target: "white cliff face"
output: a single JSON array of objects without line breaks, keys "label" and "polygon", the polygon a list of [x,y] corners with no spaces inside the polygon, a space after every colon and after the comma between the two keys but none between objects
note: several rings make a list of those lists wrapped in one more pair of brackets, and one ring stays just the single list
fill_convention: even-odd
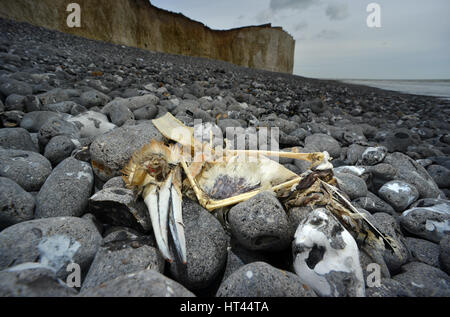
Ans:
[{"label": "white cliff face", "polygon": [[81,10],[81,27],[70,28],[67,24],[67,1],[42,0],[38,1],[15,0],[13,1],[3,1],[0,13],[0,17],[16,20],[92,39],[167,53],[210,58],[230,62],[241,66],[272,71],[289,73],[293,72],[295,41],[292,36],[280,28],[268,25],[243,27],[229,30],[213,30],[180,14],[170,12],[155,7],[147,0],[80,0],[76,1]]},{"label": "white cliff face", "polygon": [[327,209],[321,208],[314,210],[304,222],[300,224],[295,234],[295,239],[293,243],[294,260],[294,267],[297,274],[302,282],[313,289],[321,296],[365,296],[365,289],[363,275],[359,260],[359,252],[355,241],[348,231],[343,227]]}]

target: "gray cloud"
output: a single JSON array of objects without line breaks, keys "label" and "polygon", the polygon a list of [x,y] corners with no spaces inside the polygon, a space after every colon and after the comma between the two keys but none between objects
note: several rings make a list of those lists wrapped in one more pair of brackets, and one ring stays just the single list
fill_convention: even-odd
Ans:
[{"label": "gray cloud", "polygon": [[284,9],[306,9],[315,4],[319,2],[316,0],[271,0],[270,3],[270,9],[274,11],[276,11]]},{"label": "gray cloud", "polygon": [[327,6],[325,13],[332,20],[343,20],[349,17],[349,13],[348,6],[346,3],[332,3]]},{"label": "gray cloud", "polygon": [[297,31],[299,31],[307,28],[308,26],[309,25],[305,22],[301,22],[299,23],[294,26],[294,30]]},{"label": "gray cloud", "polygon": [[331,30],[327,30],[323,29],[322,31],[318,33],[315,37],[318,39],[322,39],[329,40],[337,38],[339,36],[339,32],[338,32]]}]

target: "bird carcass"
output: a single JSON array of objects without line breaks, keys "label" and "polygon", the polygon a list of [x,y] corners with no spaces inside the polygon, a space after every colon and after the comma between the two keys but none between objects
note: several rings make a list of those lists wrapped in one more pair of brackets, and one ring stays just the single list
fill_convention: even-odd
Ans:
[{"label": "bird carcass", "polygon": [[[122,172],[127,187],[142,195],[149,211],[156,240],[159,248],[166,260],[173,261],[168,242],[168,231],[170,230],[179,259],[186,264],[186,250],[181,205],[182,198],[181,193],[198,200],[199,204],[210,211],[227,207],[249,199],[264,190],[273,190],[286,207],[307,205],[327,208],[349,229],[355,231],[355,236],[365,235],[376,240],[390,241],[364,218],[338,191],[327,152],[306,153],[248,150],[232,150],[221,147],[212,148],[212,144],[195,138],[194,129],[183,124],[169,113],[152,121],[155,126],[167,140],[165,144],[154,140],[134,153],[131,159]],[[286,157],[310,161],[311,169],[299,176],[269,157]]]}]

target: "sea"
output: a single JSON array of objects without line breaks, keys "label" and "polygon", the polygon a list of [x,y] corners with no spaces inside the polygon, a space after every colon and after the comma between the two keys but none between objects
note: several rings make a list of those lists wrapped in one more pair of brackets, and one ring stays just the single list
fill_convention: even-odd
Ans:
[{"label": "sea", "polygon": [[388,90],[411,94],[420,95],[432,96],[439,97],[446,100],[450,101],[450,80],[378,80],[346,79],[344,80],[338,80],[345,83],[362,85]]}]

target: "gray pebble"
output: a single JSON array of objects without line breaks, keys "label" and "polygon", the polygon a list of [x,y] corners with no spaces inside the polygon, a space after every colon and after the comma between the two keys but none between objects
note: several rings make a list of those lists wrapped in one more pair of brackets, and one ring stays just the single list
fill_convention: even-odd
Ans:
[{"label": "gray pebble", "polygon": [[19,150],[8,150],[0,149],[0,176],[9,178],[13,180],[23,188],[24,190],[29,192],[34,191],[38,191],[52,171],[51,163],[43,156],[35,152]]},{"label": "gray pebble", "polygon": [[78,128],[80,132],[80,137],[84,138],[89,137],[95,137],[101,135],[110,131],[117,127],[109,121],[107,116],[101,113],[93,111],[87,111],[68,119],[67,121],[75,123]]},{"label": "gray pebble", "polygon": [[11,149],[38,152],[38,150],[33,141],[28,131],[22,128],[11,128],[7,129],[0,129],[0,146],[6,149]]},{"label": "gray pebble", "polygon": [[395,211],[392,206],[374,194],[369,191],[368,191],[366,197],[360,197],[352,201],[352,202],[356,207],[360,207],[372,213],[382,212],[387,213],[391,215],[396,216]]},{"label": "gray pebble", "polygon": [[366,149],[365,150],[362,154],[361,157],[361,163],[364,165],[372,166],[381,163],[384,159],[387,153],[387,148],[383,146],[380,146],[376,147],[370,147]]},{"label": "gray pebble", "polygon": [[403,212],[399,219],[402,228],[411,234],[433,242],[438,243],[445,235],[450,233],[450,204],[448,201],[445,203],[438,203],[432,206],[424,207],[414,207]]},{"label": "gray pebble", "polygon": [[351,144],[348,148],[345,162],[350,165],[354,165],[359,161],[361,160],[362,155],[364,152],[366,148],[358,144]]},{"label": "gray pebble", "polygon": [[394,180],[389,182],[385,184],[379,189],[378,194],[383,200],[387,202],[398,212],[403,212],[409,206],[419,198],[419,194],[416,188],[410,184],[403,181],[398,180]]},{"label": "gray pebble", "polygon": [[162,273],[164,269],[164,260],[159,252],[156,248],[145,245],[135,248],[131,247],[119,248],[115,248],[112,246],[106,245],[98,250],[87,274],[82,286],[82,291],[87,289],[96,287],[101,284],[108,281],[124,275],[150,269]]},{"label": "gray pebble", "polygon": [[318,151],[327,151],[330,155],[330,156],[334,158],[338,158],[340,154],[341,150],[341,147],[337,141],[332,137],[328,135],[320,133],[318,133],[313,135],[305,137],[305,146],[310,145],[312,145],[318,149]]},{"label": "gray pebble", "polygon": [[398,248],[397,247],[398,252],[396,253],[386,249],[384,253],[384,258],[385,262],[388,267],[391,274],[397,272],[402,265],[408,261],[409,257],[409,251],[405,245],[405,239],[402,234],[400,227],[396,220],[391,215],[384,213],[375,213],[373,216],[376,222],[375,224],[379,230],[393,239]]},{"label": "gray pebble", "polygon": [[441,240],[439,246],[440,250],[439,257],[439,261],[441,269],[448,274],[450,274],[450,235],[445,235]]},{"label": "gray pebble", "polygon": [[25,97],[21,95],[13,94],[12,94],[8,96],[5,101],[5,110],[8,111],[12,111],[14,110],[19,111],[24,111],[24,101]]},{"label": "gray pebble", "polygon": [[8,178],[0,177],[0,231],[9,226],[25,221],[33,219],[34,214],[35,200],[32,195],[25,191],[16,183]]},{"label": "gray pebble", "polygon": [[158,109],[155,105],[149,105],[144,107],[143,107],[136,110],[133,113],[136,120],[149,120],[154,119],[157,115],[159,110]]},{"label": "gray pebble", "polygon": [[47,267],[43,266],[38,263],[28,263],[25,265],[18,265],[6,270],[0,271],[0,296],[3,297],[60,297],[73,296],[77,295],[77,291],[75,289],[68,286],[58,279],[54,271]]},{"label": "gray pebble", "polygon": [[117,176],[117,177],[112,178],[106,182],[105,183],[103,186],[103,190],[104,189],[112,187],[121,188],[125,188],[125,182],[124,182],[122,177],[121,176]]},{"label": "gray pebble", "polygon": [[25,129],[29,131],[30,133],[37,132],[38,132],[45,123],[52,118],[59,118],[62,116],[59,114],[54,112],[48,111],[35,111],[25,114],[20,124],[20,127]]},{"label": "gray pebble", "polygon": [[43,149],[47,144],[53,137],[61,135],[65,135],[73,139],[80,139],[80,134],[79,130],[76,125],[60,118],[51,118],[40,128],[39,133],[39,144]]},{"label": "gray pebble", "polygon": [[415,294],[408,288],[404,284],[390,278],[382,278],[380,282],[380,286],[366,287],[366,296],[369,297],[415,297]]},{"label": "gray pebble", "polygon": [[238,204],[231,208],[228,214],[228,220],[232,234],[242,245],[251,250],[261,250],[276,251],[284,249],[289,246],[292,239],[292,234],[286,213],[278,200],[272,192],[262,192],[248,200]]},{"label": "gray pebble", "polygon": [[148,143],[153,139],[162,140],[162,136],[158,130],[151,123],[144,123],[134,126],[126,126],[119,128],[100,136],[95,139],[90,148],[91,157],[93,162],[93,168],[95,173],[101,180],[106,181],[113,177],[120,175],[120,171],[130,159],[134,151],[138,150],[144,145]]},{"label": "gray pebble", "polygon": [[367,186],[364,180],[359,177],[352,174],[344,173],[337,173],[336,176],[339,188],[348,195],[351,200],[361,197],[367,196]]},{"label": "gray pebble", "polygon": [[450,170],[445,167],[438,165],[431,165],[427,167],[427,171],[429,174],[440,188],[450,188]]},{"label": "gray pebble", "polygon": [[397,171],[396,179],[402,180],[414,186],[418,191],[420,195],[420,198],[435,198],[439,197],[440,193],[439,188],[431,177],[423,167],[415,161],[409,157],[401,153],[396,152],[398,153],[388,154],[385,159],[384,162],[389,164],[393,166]]},{"label": "gray pebble", "polygon": [[109,117],[112,123],[118,126],[122,126],[126,121],[135,119],[133,112],[126,106],[122,104],[114,103],[108,103],[108,104],[104,106],[101,112]]},{"label": "gray pebble", "polygon": [[90,90],[81,94],[80,99],[80,104],[88,109],[96,106],[100,107],[105,105],[109,102],[111,98],[105,94],[99,91],[95,90]]},{"label": "gray pebble", "polygon": [[402,266],[402,273],[394,276],[393,279],[396,280],[405,285],[418,297],[450,297],[450,277],[442,271],[432,266],[419,262],[412,262]]},{"label": "gray pebble", "polygon": [[70,95],[69,95],[68,91],[60,88],[56,88],[41,94],[37,95],[42,105],[45,106],[51,104],[53,104],[68,100],[70,99]]},{"label": "gray pebble", "polygon": [[405,238],[406,245],[410,252],[411,256],[410,261],[417,262],[422,262],[429,265],[439,268],[439,245],[426,240],[409,237]]},{"label": "gray pebble", "polygon": [[82,216],[86,210],[93,186],[94,181],[92,169],[88,163],[77,160],[75,158],[69,157],[60,163],[53,171],[40,190],[36,198],[36,212],[35,216],[38,218],[43,218],[65,216]]},{"label": "gray pebble", "polygon": [[187,256],[187,265],[182,264],[178,259],[170,264],[170,271],[174,279],[181,283],[190,290],[206,288],[216,279],[225,267],[227,256],[227,249],[229,242],[229,238],[219,221],[205,209],[196,203],[188,199],[183,199],[183,219],[185,226],[185,232]]},{"label": "gray pebble", "polygon": [[302,284],[296,275],[290,272],[280,270],[264,262],[256,262],[242,266],[227,278],[223,281],[218,290],[216,296],[219,297],[316,297],[315,293]]},{"label": "gray pebble", "polygon": [[87,297],[192,297],[196,296],[182,285],[153,270],[145,270],[121,276],[115,279],[105,282],[94,288],[88,289],[80,293],[80,296]]},{"label": "gray pebble", "polygon": [[145,232],[151,230],[151,222],[147,208],[142,199],[136,199],[136,198],[132,190],[124,188],[112,187],[106,187],[89,198],[89,211],[95,215],[102,223],[118,226],[124,226],[136,229],[136,230]]},{"label": "gray pebble", "polygon": [[71,154],[77,147],[69,136],[65,135],[60,135],[52,138],[45,147],[44,155],[52,164],[54,166],[58,165],[62,161],[71,155]]},{"label": "gray pebble", "polygon": [[[94,225],[89,221],[74,217],[57,217],[55,218],[37,219],[19,223],[9,227],[0,232],[0,263],[0,269],[27,262],[36,262],[40,256],[38,245],[46,238],[58,235],[70,238],[71,241],[78,242],[80,245],[73,257],[72,261],[80,265],[83,272],[88,268],[94,257],[101,242],[101,236]],[[69,275],[64,268],[62,268],[63,276]]]},{"label": "gray pebble", "polygon": [[4,82],[0,84],[0,92],[7,97],[8,96],[14,94],[25,96],[30,95],[33,93],[32,88],[29,84],[21,81],[15,80],[10,80],[12,79],[9,80]]}]

